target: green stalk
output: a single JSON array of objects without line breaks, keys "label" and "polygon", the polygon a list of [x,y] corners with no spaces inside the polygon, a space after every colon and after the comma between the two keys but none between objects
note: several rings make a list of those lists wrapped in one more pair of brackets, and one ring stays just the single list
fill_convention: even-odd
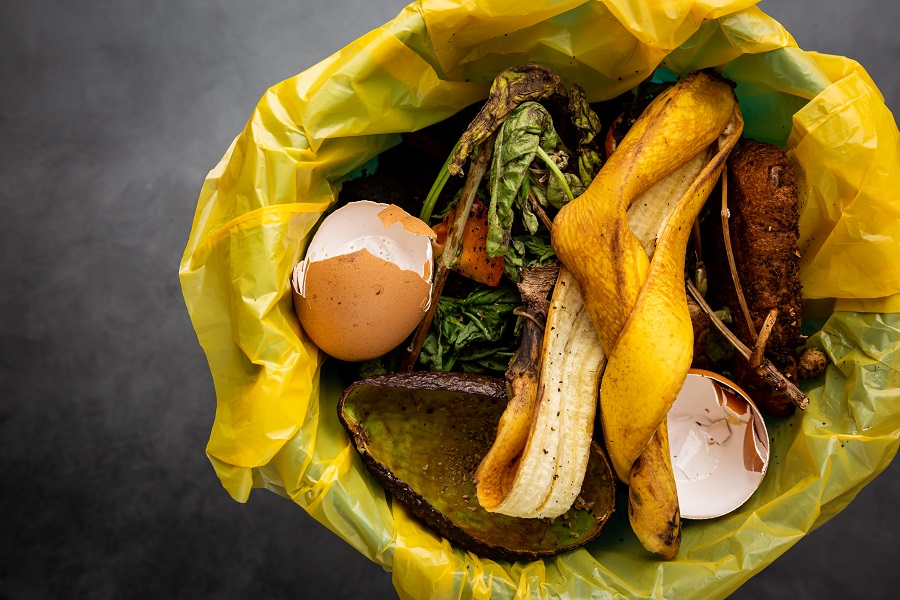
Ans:
[{"label": "green stalk", "polygon": [[549,155],[539,146],[537,148],[537,153],[544,161],[557,178],[558,178],[562,185],[564,190],[570,201],[574,200],[573,195],[563,174]]},{"label": "green stalk", "polygon": [[453,149],[443,165],[425,200],[419,217],[423,222],[428,223],[437,200],[444,187],[449,179],[449,166],[459,144],[458,140]]}]

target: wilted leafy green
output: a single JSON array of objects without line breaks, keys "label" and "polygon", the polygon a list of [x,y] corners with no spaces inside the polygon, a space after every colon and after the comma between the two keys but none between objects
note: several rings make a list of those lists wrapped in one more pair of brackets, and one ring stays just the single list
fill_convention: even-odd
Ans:
[{"label": "wilted leafy green", "polygon": [[504,267],[505,274],[513,281],[519,282],[521,270],[535,266],[543,266],[551,263],[556,257],[555,252],[550,244],[539,237],[531,235],[523,235],[512,238],[509,250],[505,258]]},{"label": "wilted leafy green", "polygon": [[579,141],[576,151],[580,181],[583,187],[587,187],[596,175],[602,165],[602,157],[600,150],[598,137],[601,131],[601,123],[599,118],[587,102],[585,91],[575,83],[569,93],[569,104],[568,109],[573,124],[578,131]]},{"label": "wilted leafy green", "polygon": [[456,175],[461,173],[463,165],[468,156],[502,124],[516,107],[525,102],[538,100],[555,95],[566,96],[566,90],[556,72],[546,66],[535,64],[527,64],[512,67],[498,74],[492,84],[488,99],[478,114],[463,134],[452,154],[448,169],[451,174]]},{"label": "wilted leafy green", "polygon": [[[551,118],[546,109],[536,102],[526,102],[512,112],[501,128],[496,139],[490,174],[490,201],[488,221],[487,254],[492,257],[502,256],[507,253],[513,218],[513,204],[527,206],[526,198],[531,185],[529,169],[540,147],[546,152],[553,152],[560,143]],[[532,234],[537,230],[537,220],[528,207],[526,215],[526,225]]]},{"label": "wilted leafy green", "polygon": [[505,372],[510,359],[518,346],[520,333],[516,325],[519,318],[512,313],[521,303],[521,298],[516,288],[509,286],[494,288],[484,286],[462,299],[441,296],[438,302],[437,311],[418,361],[429,370],[442,371],[458,370],[478,373]]},{"label": "wilted leafy green", "polygon": [[[575,197],[577,197],[583,193],[586,186],[582,183],[578,176],[572,173],[564,172],[568,165],[569,155],[564,151],[557,151],[548,155],[557,169],[551,168],[549,161],[545,170],[549,170],[550,174],[542,176],[539,181],[546,181],[545,186],[533,185],[533,189],[540,203],[544,206],[549,205],[559,209]],[[532,173],[537,173],[541,170],[533,168]],[[564,179],[567,185],[562,185]],[[539,195],[538,191],[544,195]]]}]

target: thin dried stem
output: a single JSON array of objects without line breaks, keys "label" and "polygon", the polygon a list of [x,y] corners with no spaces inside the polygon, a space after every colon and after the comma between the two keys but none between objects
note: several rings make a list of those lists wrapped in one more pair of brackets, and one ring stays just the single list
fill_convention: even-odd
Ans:
[{"label": "thin dried stem", "polygon": [[692,228],[692,233],[691,237],[695,255],[696,261],[694,272],[694,282],[700,291],[705,295],[707,291],[708,284],[707,279],[707,272],[703,258],[702,247],[702,240],[700,228],[700,223],[699,218],[694,221]]},{"label": "thin dried stem", "polygon": [[411,371],[417,361],[437,308],[439,299],[451,268],[457,259],[460,249],[465,226],[480,184],[486,172],[491,159],[494,135],[492,134],[481,146],[481,151],[471,164],[461,195],[456,207],[454,219],[449,229],[442,253],[436,262],[435,277],[432,289],[430,306],[418,328],[401,362],[400,371]]},{"label": "thin dried stem", "polygon": [[693,283],[688,278],[686,286],[690,294],[703,310],[710,318],[711,321],[716,327],[729,341],[732,345],[748,361],[751,355],[751,351],[715,314],[711,307],[706,302],[702,295]]},{"label": "thin dried stem", "polygon": [[[771,387],[786,394],[798,408],[805,409],[808,405],[809,399],[797,386],[790,381],[766,358],[762,357],[760,365],[754,371]],[[688,291],[710,318],[711,323],[722,333],[742,356],[749,361],[751,356],[751,350],[719,319],[692,282],[686,278],[686,285]]]},{"label": "thin dried stem", "polygon": [[769,312],[758,336],[749,361],[751,368],[756,369],[761,365],[768,339],[776,321],[778,314],[778,308],[773,308]]},{"label": "thin dried stem", "polygon": [[745,298],[740,282],[734,257],[730,235],[729,222],[730,212],[727,205],[727,164],[723,169],[721,177],[722,198],[722,202],[720,214],[722,222],[723,234],[726,254],[738,301],[748,326],[752,338],[756,340],[758,335]]},{"label": "thin dried stem", "polygon": [[524,307],[518,307],[513,310],[513,315],[522,317],[532,322],[543,332],[545,329],[545,324],[540,321],[534,316],[527,311]]},{"label": "thin dried stem", "polygon": [[702,240],[700,228],[700,222],[699,218],[694,221],[692,228],[692,244],[697,261],[698,264],[703,264]]},{"label": "thin dried stem", "polygon": [[540,204],[533,192],[529,189],[528,198],[533,210],[537,214],[541,221],[549,231],[552,231],[552,222],[544,209]]}]

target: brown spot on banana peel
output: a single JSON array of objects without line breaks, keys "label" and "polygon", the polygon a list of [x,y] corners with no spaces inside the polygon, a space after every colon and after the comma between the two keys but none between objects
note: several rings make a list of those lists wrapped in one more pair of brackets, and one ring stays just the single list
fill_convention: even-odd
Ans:
[{"label": "brown spot on banana peel", "polygon": [[[701,173],[670,216],[651,265],[642,247],[628,228],[624,212],[636,197],[659,179],[673,172],[718,138],[735,115],[737,105],[730,85],[700,72],[686,78],[659,96],[637,121],[585,193],[562,209],[554,222],[553,244],[562,262],[575,273],[587,307],[604,347],[618,355],[615,368],[608,367],[602,383],[602,417],[607,443],[618,477],[627,483],[631,466],[664,416],[684,378],[689,365],[692,336],[682,282],[681,269],[689,225],[711,189],[721,161],[714,160]],[[650,378],[650,394],[634,389],[637,383]],[[630,330],[630,344],[620,348],[624,334]],[[742,127],[733,127],[735,141]],[[656,317],[659,310],[666,316],[661,320]]]}]

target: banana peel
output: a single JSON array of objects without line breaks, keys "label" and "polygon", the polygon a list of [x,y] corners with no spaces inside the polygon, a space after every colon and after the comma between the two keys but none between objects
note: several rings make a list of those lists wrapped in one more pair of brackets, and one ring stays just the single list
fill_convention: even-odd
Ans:
[{"label": "banana peel", "polygon": [[[601,384],[601,420],[608,451],[618,477],[628,484],[632,465],[663,420],[686,375],[691,357],[692,335],[683,282],[684,254],[692,223],[713,186],[729,150],[742,131],[736,99],[728,82],[700,71],[679,81],[656,98],[633,126],[583,195],[563,207],[553,222],[552,243],[562,263],[575,274],[586,307],[609,359]],[[729,141],[702,170],[667,218],[651,263],[646,252],[628,225],[627,209],[648,187],[679,169],[719,139],[731,122]]]},{"label": "banana peel", "polygon": [[[629,477],[628,514],[633,531],[646,549],[668,559],[674,558],[680,550],[681,534],[681,515],[669,451],[667,423],[664,419],[632,467]],[[668,218],[678,205],[678,199],[682,198],[715,154],[711,147],[699,153],[682,166],[652,186],[627,208],[628,227],[640,242],[651,261]]]},{"label": "banana peel", "polygon": [[601,384],[602,411],[601,420],[610,458],[618,477],[629,484],[631,467],[666,416],[684,382],[693,355],[693,334],[684,284],[684,258],[692,224],[720,175],[728,154],[739,139],[742,123],[735,103],[734,126],[725,136],[718,151],[689,189],[669,218],[658,244],[645,283],[611,354]]},{"label": "banana peel", "polygon": [[[553,245],[564,264],[574,271],[600,338],[610,355],[601,386],[601,421],[609,455],[619,478],[629,485],[629,520],[643,547],[670,560],[680,549],[681,520],[669,451],[665,417],[685,378],[692,356],[693,336],[683,283],[684,254],[691,227],[723,168],[724,161],[743,129],[740,111],[729,84],[705,73],[698,73],[684,79],[657,98],[640,117],[585,194],[562,210],[554,222]],[[718,151],[710,160],[709,147],[718,140]],[[649,235],[660,221],[663,225],[655,238]],[[644,215],[643,224],[634,223],[636,215]],[[680,198],[672,208],[671,199]]]},{"label": "banana peel", "polygon": [[570,271],[562,267],[553,295],[545,331],[541,382],[543,396],[548,399],[548,406],[559,405],[560,409],[554,417],[552,409],[536,421],[535,428],[554,431],[559,437],[555,468],[549,481],[549,492],[540,507],[529,515],[536,517],[552,517],[568,510],[578,496],[585,473],[593,435],[600,375],[606,363],[606,357],[580,296],[576,282]]},{"label": "banana peel", "polygon": [[[523,516],[527,512],[533,512],[540,502],[522,491],[533,487],[543,473],[533,465],[524,468],[523,452],[527,455],[527,445],[541,444],[546,454],[553,452],[553,459],[558,439],[554,434],[547,439],[536,440],[531,434],[533,417],[538,406],[540,383],[541,356],[544,350],[543,334],[540,323],[548,316],[549,306],[546,297],[557,278],[559,267],[555,264],[536,268],[523,273],[522,281],[518,285],[525,307],[524,313],[530,317],[526,319],[521,344],[506,371],[507,405],[501,417],[494,442],[475,473],[477,498],[482,507],[489,511],[514,516]],[[540,488],[545,493],[549,488]]]},{"label": "banana peel", "polygon": [[[592,436],[601,373],[606,364],[606,356],[572,272],[562,266],[551,298],[540,357],[540,384],[534,387],[529,379],[515,378],[508,383],[510,401],[501,419],[493,446],[480,464],[476,477],[479,503],[489,511],[520,517],[552,517],[563,513],[576,499],[583,479],[584,469]],[[664,223],[677,204],[674,200],[682,197],[714,153],[707,149],[699,153],[684,165],[651,186],[628,210],[627,218],[629,226],[649,256],[653,254]],[[637,477],[646,477],[649,469],[644,469]]]},{"label": "banana peel", "polygon": [[558,517],[570,508],[581,490],[591,443],[600,373],[605,363],[605,355],[581,300],[577,285],[570,272],[561,268],[550,302],[540,355],[535,362],[540,365],[540,383],[536,386],[510,386],[510,401],[500,421],[494,443],[476,471],[476,492],[480,505],[488,511],[524,518]]},{"label": "banana peel", "polygon": [[[647,109],[584,195],[566,206],[554,222],[553,243],[564,264],[549,309],[543,345],[540,386],[524,386],[519,399],[513,395],[493,446],[476,473],[478,501],[488,510],[519,517],[554,517],[566,511],[578,495],[584,471],[582,458],[590,444],[600,374],[607,365],[607,350],[616,360],[613,378],[603,377],[602,420],[610,406],[612,427],[604,423],[604,436],[614,427],[625,432],[616,442],[644,435],[622,427],[620,418],[633,408],[630,387],[621,385],[633,360],[655,359],[654,338],[673,322],[672,349],[665,357],[674,367],[670,372],[654,373],[653,392],[639,407],[639,425],[657,418],[632,457],[620,461],[617,477],[632,485],[629,494],[629,519],[644,547],[669,559],[677,555],[680,545],[680,517],[668,445],[665,415],[687,372],[693,343],[682,278],[684,253],[691,226],[742,129],[739,110],[728,83],[702,72],[684,79]],[[667,313],[650,336],[645,332],[655,321],[648,317],[661,310]],[[683,304],[688,336],[681,330],[679,304]],[[670,397],[659,393],[660,381],[673,389]],[[643,336],[643,342],[636,356],[633,340]],[[628,331],[627,344],[619,348],[620,336]],[[719,139],[719,150],[714,156],[710,146]],[[632,382],[646,380],[645,368]],[[580,278],[599,283],[585,286]],[[659,308],[668,298],[671,306]]]},{"label": "banana peel", "polygon": [[628,496],[628,517],[633,530],[645,549],[658,554],[668,560],[674,558],[680,550],[681,530],[681,517],[674,477],[667,475],[672,472],[667,428],[664,423],[656,431],[644,450],[632,466]]}]

